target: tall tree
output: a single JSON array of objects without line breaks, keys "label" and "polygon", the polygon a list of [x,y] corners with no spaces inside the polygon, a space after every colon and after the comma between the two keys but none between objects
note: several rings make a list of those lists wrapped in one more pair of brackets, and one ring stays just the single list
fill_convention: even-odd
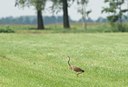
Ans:
[{"label": "tall tree", "polygon": [[[125,0],[127,4],[127,10],[128,8],[128,0]],[[128,11],[127,13],[127,22],[128,20]]]},{"label": "tall tree", "polygon": [[63,21],[64,23],[63,24],[64,28],[70,28],[69,20],[68,11],[68,1],[66,0],[62,0],[63,2]]},{"label": "tall tree", "polygon": [[87,26],[86,19],[89,18],[89,14],[91,13],[91,10],[87,10],[87,7],[89,0],[77,0],[78,8],[78,12],[82,15],[83,25],[83,26],[86,30]]},{"label": "tall tree", "polygon": [[63,11],[63,24],[64,28],[70,28],[69,18],[68,11],[69,3],[75,1],[73,0],[51,0],[53,3],[53,7],[56,6],[58,6],[60,10],[60,7]]},{"label": "tall tree", "polygon": [[28,7],[32,6],[35,7],[35,8],[37,12],[37,29],[44,29],[45,28],[44,25],[43,19],[42,12],[45,8],[46,2],[48,0],[16,0],[15,5],[15,6],[19,6],[23,7],[28,6]]},{"label": "tall tree", "polygon": [[105,0],[104,2],[109,4],[109,7],[104,7],[102,11],[103,12],[109,13],[112,15],[107,16],[107,18],[110,22],[112,26],[117,27],[118,30],[124,32],[125,30],[125,28],[122,23],[123,20],[122,19],[123,17],[127,17],[123,14],[127,12],[128,12],[128,9],[126,8],[122,8],[122,6],[125,2],[125,0]]},{"label": "tall tree", "polygon": [[[58,20],[58,13],[61,12],[62,6],[59,4],[62,4],[57,2],[59,1],[55,0],[52,0],[53,4],[50,8],[51,12],[53,17],[55,17],[55,22],[57,26]],[[55,27],[56,27],[56,26],[55,25]]]}]

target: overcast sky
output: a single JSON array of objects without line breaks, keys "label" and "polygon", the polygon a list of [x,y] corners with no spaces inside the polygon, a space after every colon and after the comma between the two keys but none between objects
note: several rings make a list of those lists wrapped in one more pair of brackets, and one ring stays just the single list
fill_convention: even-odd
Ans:
[{"label": "overcast sky", "polygon": [[[0,18],[10,16],[14,16],[14,17],[26,15],[36,15],[36,10],[35,12],[34,8],[26,8],[22,9],[14,6],[15,2],[15,0],[0,0]],[[104,5],[103,2],[105,0],[90,0],[89,4],[88,5],[89,8],[87,8],[92,10],[92,13],[90,15],[91,18],[96,19],[100,16],[105,17],[105,15],[101,14],[101,10]],[[81,17],[76,10],[77,8],[75,4],[74,7],[73,5],[70,9],[69,7],[69,15],[71,18],[72,19],[77,20]],[[47,16],[51,15],[50,13],[46,12],[45,11],[44,15],[49,15]]]}]

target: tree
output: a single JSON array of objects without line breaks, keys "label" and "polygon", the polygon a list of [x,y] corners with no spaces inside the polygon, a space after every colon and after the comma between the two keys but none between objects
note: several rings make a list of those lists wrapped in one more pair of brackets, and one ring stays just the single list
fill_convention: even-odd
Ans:
[{"label": "tree", "polygon": [[64,28],[70,28],[69,20],[68,11],[68,1],[66,0],[62,0],[63,2],[63,16]]},{"label": "tree", "polygon": [[46,2],[48,0],[16,0],[15,5],[15,6],[19,6],[23,7],[27,6],[28,7],[32,6],[35,7],[35,8],[37,12],[37,29],[44,29],[45,28],[44,25],[43,19],[42,12],[45,8]]},{"label": "tree", "polygon": [[78,8],[78,12],[82,15],[83,23],[83,27],[86,28],[87,28],[86,18],[89,18],[89,14],[91,13],[91,10],[87,10],[87,7],[89,0],[77,0]]},{"label": "tree", "polygon": [[[127,10],[128,8],[128,0],[125,0],[127,4]],[[127,22],[128,20],[128,11],[127,13]]]},{"label": "tree", "polygon": [[[57,26],[58,20],[58,13],[61,11],[62,7],[60,4],[62,4],[57,2],[59,1],[55,0],[52,0],[53,4],[50,8],[50,10],[52,14],[53,17],[55,17],[55,22]],[[56,27],[56,26],[55,25],[55,27]]]},{"label": "tree", "polygon": [[117,27],[118,30],[124,32],[125,31],[125,27],[124,27],[122,22],[123,22],[122,18],[127,16],[124,15],[124,13],[128,12],[128,9],[127,8],[123,9],[122,10],[122,6],[125,2],[125,0],[105,0],[104,2],[109,4],[109,7],[104,7],[102,11],[103,12],[109,13],[112,15],[107,16],[108,21],[110,21],[111,25],[115,27]]},{"label": "tree", "polygon": [[[70,28],[69,18],[68,13],[68,11],[69,3],[75,1],[73,0],[51,0],[53,3],[53,7],[56,6],[60,9],[64,10],[63,11],[63,24],[64,28]],[[56,9],[57,9],[57,8],[56,7]]]}]

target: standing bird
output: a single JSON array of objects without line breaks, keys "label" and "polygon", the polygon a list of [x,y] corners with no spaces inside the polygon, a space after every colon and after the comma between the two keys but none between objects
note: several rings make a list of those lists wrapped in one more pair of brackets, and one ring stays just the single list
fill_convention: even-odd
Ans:
[{"label": "standing bird", "polygon": [[77,72],[77,76],[80,74],[84,72],[84,70],[78,67],[74,66],[73,67],[70,63],[70,57],[68,55],[69,60],[68,61],[69,68],[74,71]]}]

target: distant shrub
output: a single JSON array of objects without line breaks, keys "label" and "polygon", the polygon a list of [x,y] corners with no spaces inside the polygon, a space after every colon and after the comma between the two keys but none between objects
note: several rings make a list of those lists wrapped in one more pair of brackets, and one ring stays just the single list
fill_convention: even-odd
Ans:
[{"label": "distant shrub", "polygon": [[123,24],[117,23],[113,23],[112,26],[112,31],[115,32],[128,32],[128,24],[124,23]]},{"label": "distant shrub", "polygon": [[0,28],[0,33],[14,33],[14,29],[13,31],[9,26],[6,26],[8,27]]}]

